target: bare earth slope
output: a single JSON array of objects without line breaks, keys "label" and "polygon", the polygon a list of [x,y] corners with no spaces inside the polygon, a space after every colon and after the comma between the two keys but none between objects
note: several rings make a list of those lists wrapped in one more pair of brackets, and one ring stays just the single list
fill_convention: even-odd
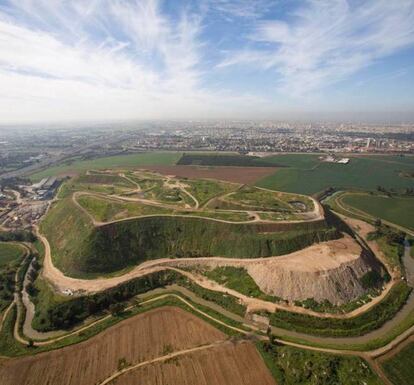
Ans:
[{"label": "bare earth slope", "polygon": [[366,291],[360,283],[360,279],[375,266],[375,262],[363,255],[361,247],[348,237],[343,239],[318,244],[299,252],[266,262],[248,265],[247,270],[263,292],[289,300],[303,300],[311,297],[320,302],[326,299],[335,304],[342,304],[362,296]]}]

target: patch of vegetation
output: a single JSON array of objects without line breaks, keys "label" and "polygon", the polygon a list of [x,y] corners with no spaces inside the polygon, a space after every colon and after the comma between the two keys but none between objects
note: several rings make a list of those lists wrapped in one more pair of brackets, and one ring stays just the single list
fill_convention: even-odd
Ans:
[{"label": "patch of vegetation", "polygon": [[201,206],[207,202],[211,199],[215,197],[229,192],[233,190],[239,186],[234,184],[217,181],[203,179],[197,180],[190,180],[186,179],[182,181],[182,182],[189,187],[185,188],[193,195],[195,196]]},{"label": "patch of vegetation", "polygon": [[370,240],[375,240],[387,259],[387,261],[391,267],[395,268],[396,267],[401,270],[403,268],[402,263],[402,257],[404,254],[404,244],[405,234],[401,232],[396,231],[387,226],[383,225],[379,222],[376,227],[376,231],[369,233],[367,239]]},{"label": "patch of vegetation", "polygon": [[357,385],[365,384],[368,385],[379,385],[383,384],[373,372],[365,361],[358,357],[354,356],[343,356],[313,351],[287,346],[283,346],[272,344],[268,342],[258,342],[257,347],[265,362],[278,384],[283,385]]},{"label": "patch of vegetation", "polygon": [[280,310],[275,313],[270,314],[270,322],[273,326],[305,333],[313,335],[335,337],[358,336],[378,328],[395,315],[402,307],[405,304],[412,289],[404,282],[397,282],[391,289],[384,299],[369,310],[355,317],[339,319],[337,318],[326,318],[316,317],[304,314],[296,313]]},{"label": "patch of vegetation", "polygon": [[275,211],[285,211],[290,212],[293,208],[283,200],[279,199],[280,194],[271,191],[258,189],[254,187],[248,186],[243,186],[242,188],[231,194],[225,197],[225,200],[246,207],[246,209],[256,210]]},{"label": "patch of vegetation", "polygon": [[[351,157],[350,163],[346,165],[334,163],[320,162],[317,160],[317,156],[311,155],[295,154],[288,157],[285,154],[277,157],[266,158],[267,163],[273,161],[283,163],[287,167],[280,169],[274,174],[264,178],[257,183],[258,186],[280,191],[284,191],[311,195],[332,187],[339,189],[353,189],[376,190],[377,186],[382,186],[387,189],[394,189],[402,191],[413,186],[412,179],[403,177],[401,173],[413,171],[414,163],[414,157],[409,157],[406,162],[397,162],[395,157],[388,157],[384,159],[376,157]],[[306,162],[310,159],[310,163]]]},{"label": "patch of vegetation", "polygon": [[204,299],[215,303],[231,312],[243,316],[246,310],[245,306],[241,305],[235,297],[202,288],[175,271],[161,271],[130,280],[117,286],[95,294],[76,297],[71,297],[63,298],[50,291],[50,288],[46,287],[41,288],[41,293],[37,303],[42,301],[40,309],[36,307],[36,311],[34,325],[41,331],[47,331],[59,329],[69,329],[82,322],[89,317],[99,315],[107,311],[112,305],[124,302],[139,294],[145,293],[151,290],[169,285],[175,283],[180,285],[195,293],[198,296]]},{"label": "patch of vegetation", "polygon": [[98,221],[105,222],[137,216],[141,216],[159,214],[173,214],[173,210],[162,207],[142,204],[138,202],[124,202],[113,200],[109,198],[83,195],[77,198],[77,202],[84,208]]},{"label": "patch of vegetation", "polygon": [[259,298],[264,300],[273,302],[280,301],[280,298],[268,295],[262,292],[253,279],[247,272],[245,268],[239,267],[225,266],[223,267],[218,267],[212,270],[208,270],[204,272],[207,277],[231,289],[235,290],[240,293],[252,297]]},{"label": "patch of vegetation", "polygon": [[177,163],[177,165],[187,165],[210,166],[228,166],[251,167],[279,167],[279,165],[275,163],[266,161],[266,158],[262,158],[253,156],[227,154],[223,154],[211,153],[212,154],[202,153],[204,154],[190,153],[186,154],[184,153]]},{"label": "patch of vegetation", "polygon": [[0,313],[10,304],[14,297],[15,285],[15,275],[25,255],[25,251],[23,247],[18,244],[2,242],[0,242]]},{"label": "patch of vegetation", "polygon": [[411,342],[399,352],[394,355],[390,358],[380,363],[388,378],[395,384],[414,385],[413,367],[414,357],[414,342]]},{"label": "patch of vegetation", "polygon": [[35,241],[37,239],[36,238],[32,232],[24,230],[15,230],[13,231],[0,231],[0,242],[8,242],[12,241],[17,242],[26,242],[30,243]]}]

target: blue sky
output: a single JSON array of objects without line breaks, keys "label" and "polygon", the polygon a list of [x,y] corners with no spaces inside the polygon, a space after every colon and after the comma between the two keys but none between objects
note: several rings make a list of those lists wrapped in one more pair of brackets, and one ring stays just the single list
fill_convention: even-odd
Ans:
[{"label": "blue sky", "polygon": [[314,0],[308,1],[284,0],[197,0],[0,0],[0,122],[123,119],[187,119],[200,118],[279,119],[315,119],[319,117],[359,119],[414,119],[414,0]]}]

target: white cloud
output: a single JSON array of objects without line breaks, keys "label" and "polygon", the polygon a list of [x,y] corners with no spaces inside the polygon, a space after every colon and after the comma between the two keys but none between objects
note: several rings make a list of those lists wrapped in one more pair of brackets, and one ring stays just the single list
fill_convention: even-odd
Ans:
[{"label": "white cloud", "polygon": [[290,15],[292,22],[272,20],[258,22],[250,40],[266,45],[261,49],[250,49],[230,54],[218,67],[223,67],[238,64],[249,64],[265,69],[273,68],[278,74],[278,86],[284,92],[300,97],[345,79],[356,72],[397,51],[414,43],[414,1],[410,0],[391,1],[387,0],[370,0],[351,4],[345,0],[309,0],[306,5]]},{"label": "white cloud", "polygon": [[199,67],[203,59],[200,49],[203,44],[199,36],[202,26],[200,17],[183,9],[180,15],[174,18],[162,12],[161,3],[155,0],[96,0],[87,4],[82,1],[12,0],[9,6],[0,9],[0,115],[2,120],[34,120],[117,118],[173,118],[202,116],[207,117],[225,113],[225,108],[231,109],[236,105],[241,106],[246,100],[251,104],[251,97],[234,96],[225,91],[215,92],[202,87],[202,72]]},{"label": "white cloud", "polygon": [[277,3],[273,0],[208,0],[207,5],[213,10],[217,11],[226,17],[231,19],[238,18],[259,18],[265,14]]}]

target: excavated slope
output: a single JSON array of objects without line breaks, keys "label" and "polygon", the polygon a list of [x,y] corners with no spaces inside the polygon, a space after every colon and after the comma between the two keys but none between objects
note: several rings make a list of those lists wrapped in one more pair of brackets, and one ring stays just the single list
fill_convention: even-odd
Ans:
[{"label": "excavated slope", "polygon": [[308,298],[312,298],[319,302],[327,299],[332,303],[338,305],[351,301],[363,295],[366,291],[361,283],[361,278],[368,272],[374,269],[379,271],[381,268],[378,262],[364,253],[360,246],[351,237],[346,237],[340,240],[325,242],[295,253],[266,261],[247,265],[247,270],[263,292],[289,300],[304,300]]}]

